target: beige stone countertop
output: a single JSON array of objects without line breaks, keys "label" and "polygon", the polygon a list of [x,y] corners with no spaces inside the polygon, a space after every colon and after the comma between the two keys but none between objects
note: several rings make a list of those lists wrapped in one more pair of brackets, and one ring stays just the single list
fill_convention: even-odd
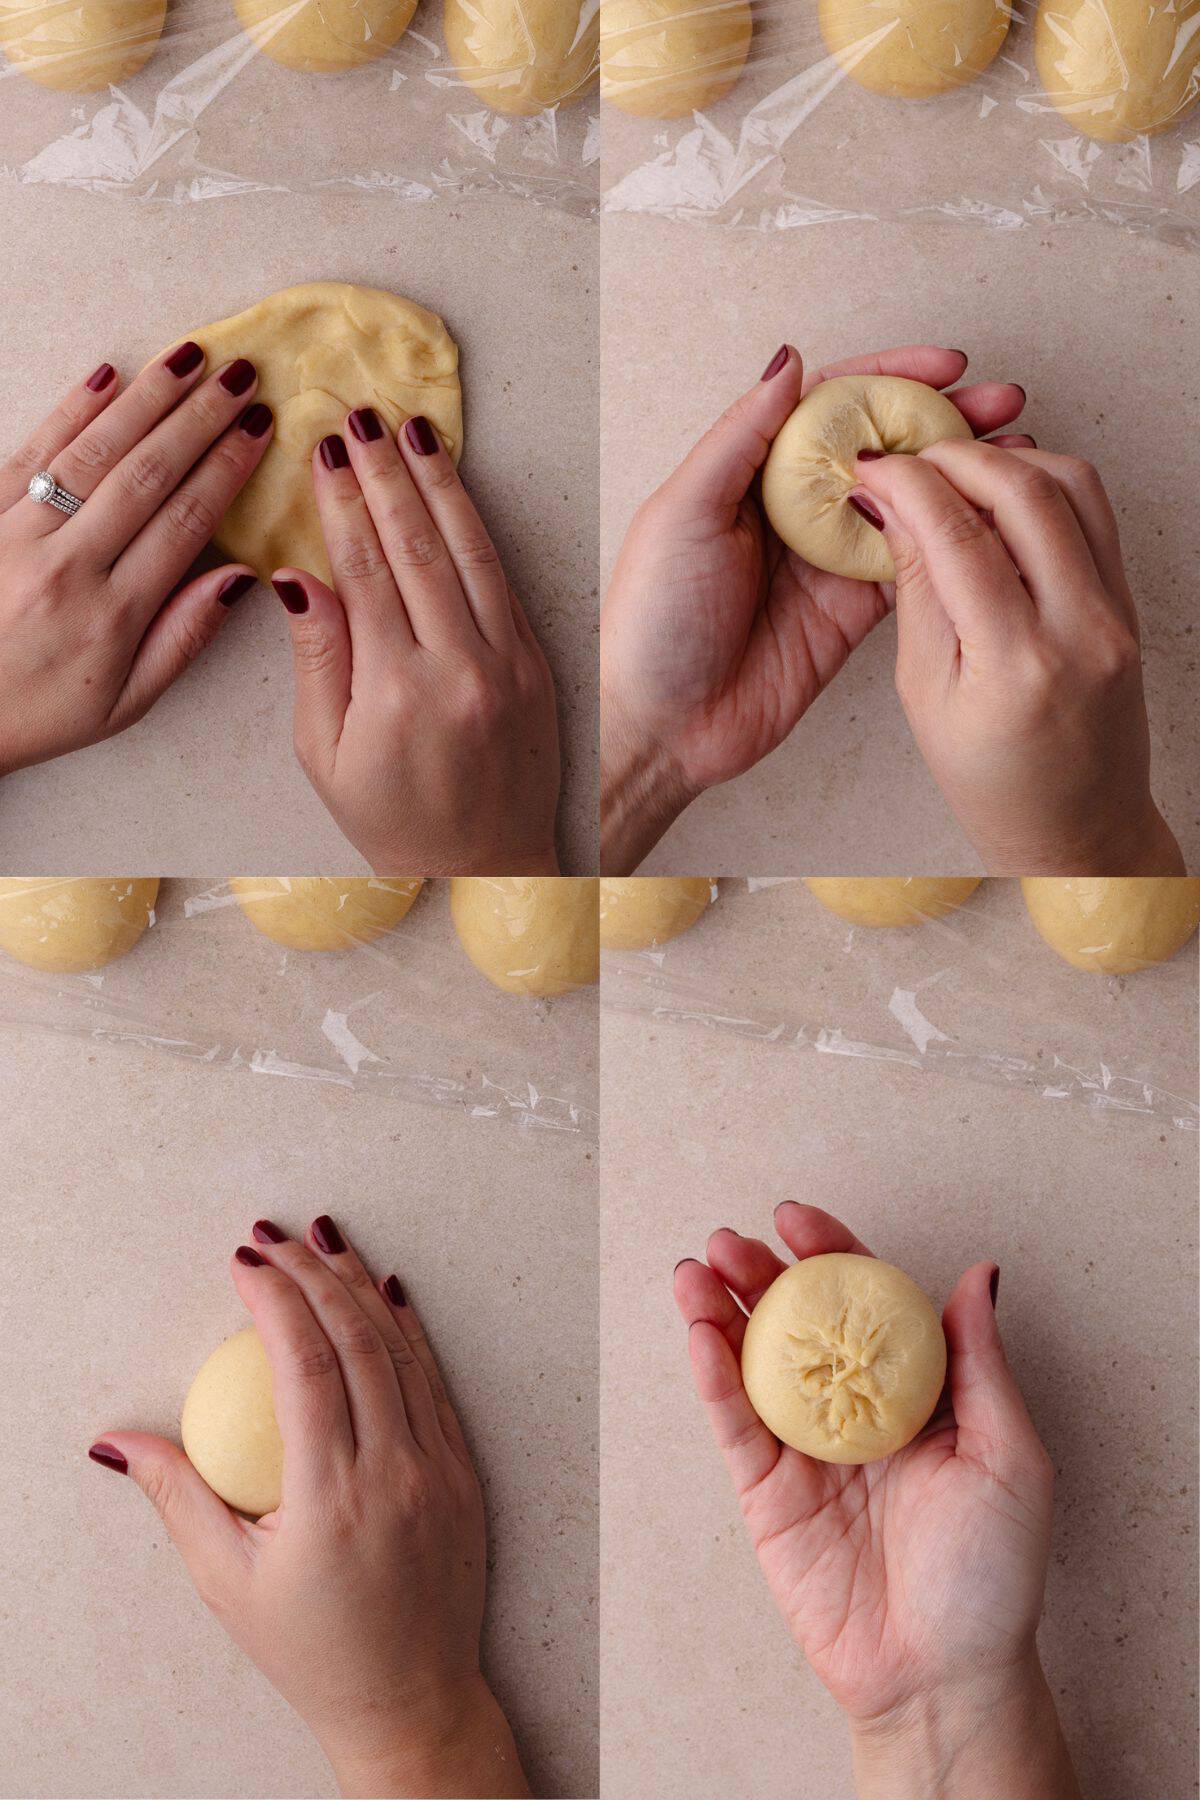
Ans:
[{"label": "beige stone countertop", "polygon": [[[837,1710],[787,1635],[746,1541],[731,1487],[691,1384],[684,1330],[671,1297],[672,1267],[723,1224],[774,1242],[771,1208],[785,1197],[815,1202],[844,1218],[880,1254],[904,1267],[941,1304],[961,1270],[983,1256],[1000,1263],[999,1315],[1006,1348],[1057,1470],[1054,1537],[1041,1649],[1085,1791],[1094,1800],[1190,1793],[1196,1775],[1194,1708],[1197,945],[1158,969],[1117,982],[1058,965],[1021,916],[1019,896],[1006,884],[987,887],[946,927],[862,937],[791,885],[752,895],[735,882],[696,928],[661,959],[612,959],[602,980],[604,1318],[621,1324],[602,1333],[603,1767],[610,1800],[711,1800],[752,1791],[758,1800],[853,1800],[846,1734]],[[1139,1093],[1122,1073],[1183,1090],[1184,1106],[1134,1114],[1084,1097],[1053,1099],[1029,1081],[951,1077],[941,1070],[750,1037],[755,1022],[784,1015],[871,1032],[879,1052],[914,1048],[888,1009],[888,996],[941,966],[945,975],[917,999],[960,1049],[992,1038],[1051,1065],[1055,1049],[1079,1071],[1108,1072],[1111,1103]],[[725,1028],[631,1012],[632,966],[672,987],[708,997]],[[992,1017],[985,996],[992,955],[1001,956]]]},{"label": "beige stone countertop", "polygon": [[[1196,707],[1195,604],[1197,553],[1190,506],[1200,468],[1193,423],[1200,392],[1200,296],[1193,253],[1101,224],[1030,225],[1012,232],[916,218],[901,224],[847,222],[769,233],[612,213],[602,219],[602,526],[606,579],[633,511],[729,402],[753,383],[782,340],[794,341],[812,367],[862,351],[927,340],[965,349],[972,359],[968,378],[1014,379],[1029,391],[1025,424],[1043,448],[1084,455],[1101,469],[1118,516],[1131,584],[1140,609],[1154,758],[1154,790],[1194,869],[1200,866],[1195,770],[1200,766],[1200,719]],[[777,752],[739,780],[711,791],[685,813],[644,864],[647,873],[827,870],[848,873],[973,870],[978,862],[925,769],[894,692],[895,625],[889,620],[876,630]]]},{"label": "beige stone countertop", "polygon": [[[263,1214],[295,1233],[328,1209],[379,1274],[395,1269],[420,1310],[461,1411],[487,1492],[491,1573],[484,1664],[511,1717],[538,1794],[579,1797],[597,1793],[596,1145],[589,1132],[542,1132],[381,1092],[185,1059],[164,1044],[104,1041],[13,1019],[34,1016],[16,983],[4,981],[0,1002],[8,1254],[2,1307],[7,1399],[4,1428],[15,1457],[4,1486],[0,1730],[6,1747],[0,1792],[16,1798],[332,1796],[331,1775],[309,1734],[202,1607],[152,1510],[137,1490],[87,1461],[87,1444],[121,1422],[174,1435],[186,1386],[212,1347],[246,1320],[227,1273],[227,1256]],[[127,974],[141,961],[162,1038],[196,1029],[188,1005],[220,1018],[262,1011],[261,1041],[286,1052],[317,992],[272,943],[219,922],[221,956],[206,956],[203,921],[186,941],[174,883],[159,909],[170,915],[123,963]],[[447,1058],[451,1026],[404,1013],[406,1038],[430,1034],[429,1066],[447,1075],[481,1068],[499,1043],[484,984],[463,960],[458,993],[446,993],[447,1020],[463,1020],[458,1065]],[[555,1054],[585,1072],[595,1060],[595,992],[555,1004]],[[165,1004],[151,965],[186,957],[197,963],[175,1012]],[[435,893],[406,920],[432,941],[448,924]],[[520,1001],[511,1044],[533,1043],[540,1027]],[[488,1022],[467,1036],[471,994]],[[350,992],[347,974],[306,977]]]}]

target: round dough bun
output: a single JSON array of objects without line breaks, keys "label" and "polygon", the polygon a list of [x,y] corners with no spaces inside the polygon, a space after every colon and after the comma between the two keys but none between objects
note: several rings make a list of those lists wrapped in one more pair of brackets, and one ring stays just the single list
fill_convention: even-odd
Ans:
[{"label": "round dough bun", "polygon": [[460,942],[477,969],[497,987],[511,994],[545,997],[561,995],[599,981],[598,886],[597,878],[457,877],[451,885],[451,913]]},{"label": "round dough bun", "polygon": [[282,1492],[283,1446],[274,1411],[270,1367],[257,1331],[251,1326],[226,1339],[202,1365],[185,1399],[181,1419],[182,1446],[194,1467],[211,1489],[232,1508],[256,1518],[278,1508]]},{"label": "round dough bun", "polygon": [[462,451],[463,431],[457,348],[440,318],[413,302],[390,292],[334,282],[315,282],[275,292],[242,313],[190,332],[205,351],[210,372],[241,356],[253,361],[260,377],[256,398],[273,409],[275,433],[260,465],[221,522],[214,539],[227,557],[250,564],[265,582],[277,567],[295,565],[330,583],[329,562],[313,498],[312,455],[322,437],[344,433],[348,411],[370,403],[393,435],[415,413],[429,417],[456,463]]},{"label": "round dough bun", "polygon": [[1200,0],[1044,0],[1036,20],[1034,43],[1037,72],[1047,99],[1077,131],[1099,141],[1128,142],[1143,134],[1151,136],[1168,130],[1190,112],[1200,94]]},{"label": "round dough bun", "polygon": [[309,951],[339,951],[370,943],[389,931],[407,915],[423,884],[422,878],[232,877],[228,883],[243,913],[260,932],[285,948]]},{"label": "round dough bun", "polygon": [[12,66],[41,86],[67,93],[95,93],[129,80],[145,65],[158,45],[166,15],[166,0],[0,0],[0,45]]},{"label": "round dough bun", "polygon": [[600,78],[602,99],[628,113],[658,119],[679,118],[716,103],[736,84],[748,57],[754,24],[748,0],[602,0],[600,24]]},{"label": "round dough bun", "polygon": [[807,887],[828,910],[855,924],[872,927],[908,927],[945,916],[965,902],[979,884],[981,877],[942,877],[912,876],[855,878],[841,877],[805,877]]},{"label": "round dough bun", "polygon": [[818,383],[800,403],[777,435],[765,464],[762,481],[763,503],[770,523],[784,543],[816,568],[863,581],[884,582],[895,580],[895,568],[883,534],[847,504],[857,484],[856,457],[863,448],[912,455],[942,440],[974,436],[969,425],[951,400],[922,383],[893,376],[842,376]]},{"label": "round dough bun", "polygon": [[660,946],[687,931],[694,925],[715,897],[712,878],[601,878],[599,892],[599,936],[602,949],[641,950]]},{"label": "round dough bun", "polygon": [[548,108],[573,103],[594,86],[599,46],[599,17],[594,0],[444,0],[444,33],[449,58],[457,77],[495,111],[530,117]]},{"label": "round dough bun", "polygon": [[1078,969],[1109,974],[1132,973],[1168,960],[1194,935],[1200,922],[1200,877],[1059,878],[1022,878],[1022,892],[1029,915],[1042,938],[1059,956]]},{"label": "round dough bun", "polygon": [[994,60],[1005,40],[1012,17],[1008,0],[820,0],[819,23],[826,46],[852,79],[872,93],[907,99],[923,99],[949,91],[973,80]]},{"label": "round dough bun", "polygon": [[810,1257],[785,1270],[769,1287],[749,1316],[741,1353],[742,1376],[751,1405],[770,1430],[785,1443],[823,1462],[856,1465],[875,1461],[905,1447],[925,1425],[938,1403],[946,1372],[946,1345],[939,1317],[923,1291],[901,1270],[867,1255],[829,1254]]},{"label": "round dough bun", "polygon": [[389,52],[406,31],[416,10],[417,0],[298,0],[233,0],[241,28],[268,57],[288,69],[303,73],[328,74],[358,68]]},{"label": "round dough bun", "polygon": [[0,949],[31,968],[56,973],[88,973],[116,960],[133,948],[149,924],[159,889],[158,878],[75,878],[29,877],[0,879]]}]

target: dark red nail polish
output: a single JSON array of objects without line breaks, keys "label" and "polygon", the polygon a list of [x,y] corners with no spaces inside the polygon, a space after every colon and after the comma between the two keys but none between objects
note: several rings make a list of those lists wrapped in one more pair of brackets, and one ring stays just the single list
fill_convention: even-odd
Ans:
[{"label": "dark red nail polish", "polygon": [[383,1292],[390,1303],[399,1308],[405,1306],[406,1302],[403,1290],[397,1277],[393,1274],[388,1276],[383,1284]]},{"label": "dark red nail polish", "polygon": [[374,409],[368,407],[354,410],[349,414],[348,421],[349,428],[360,442],[376,442],[385,435],[383,425]]},{"label": "dark red nail polish", "polygon": [[998,1266],[993,1271],[990,1280],[990,1296],[992,1305],[994,1310],[996,1305],[1000,1272]]},{"label": "dark red nail polish", "polygon": [[286,1234],[270,1220],[260,1219],[253,1224],[252,1233],[256,1240],[266,1243],[278,1244],[286,1241]]},{"label": "dark red nail polish", "polygon": [[322,1215],[313,1221],[310,1228],[315,1242],[320,1250],[327,1254],[340,1254],[346,1250],[346,1246],[336,1225],[328,1215]]},{"label": "dark red nail polish", "polygon": [[91,1459],[101,1465],[123,1474],[129,1473],[127,1460],[115,1447],[103,1442],[99,1442],[90,1447],[88,1454]]},{"label": "dark red nail polish", "polygon": [[344,441],[340,435],[330,435],[321,440],[319,450],[322,463],[327,470],[343,469],[349,466],[349,458]]},{"label": "dark red nail polish", "polygon": [[878,450],[871,448],[860,450],[857,454],[857,460],[864,461],[882,460],[888,453],[882,450]]},{"label": "dark red nail polish", "polygon": [[882,531],[884,527],[884,519],[870,503],[856,496],[850,496],[848,503],[857,513],[876,529]]},{"label": "dark red nail polish", "polygon": [[771,379],[781,371],[788,361],[788,346],[784,344],[775,354],[765,369],[760,379],[764,382]]},{"label": "dark red nail polish", "polygon": [[218,591],[217,598],[225,607],[232,607],[254,587],[256,578],[252,575],[239,573],[228,578]]},{"label": "dark red nail polish", "polygon": [[299,615],[308,611],[308,597],[302,585],[294,580],[284,579],[273,579],[272,584],[278,596],[288,612],[294,615]]},{"label": "dark red nail polish", "polygon": [[253,364],[245,359],[237,359],[219,376],[219,384],[231,395],[236,397],[245,393],[255,380],[256,372]]},{"label": "dark red nail polish", "polygon": [[199,345],[191,341],[187,341],[176,349],[165,361],[165,366],[169,372],[177,378],[181,378],[191,373],[200,366],[204,359],[204,353]]},{"label": "dark red nail polish", "polygon": [[109,386],[115,375],[115,369],[110,363],[102,363],[86,381],[86,387],[94,393],[99,393]]},{"label": "dark red nail polish", "polygon": [[255,402],[245,410],[239,422],[241,428],[246,434],[255,439],[261,438],[269,429],[273,421],[271,410],[262,402]]},{"label": "dark red nail polish", "polygon": [[404,428],[406,439],[415,452],[424,457],[432,454],[439,448],[439,440],[428,420],[423,415],[417,415],[407,421]]},{"label": "dark red nail polish", "polygon": [[255,1251],[250,1246],[238,1246],[234,1254],[235,1259],[245,1266],[253,1268],[264,1266],[264,1259]]}]

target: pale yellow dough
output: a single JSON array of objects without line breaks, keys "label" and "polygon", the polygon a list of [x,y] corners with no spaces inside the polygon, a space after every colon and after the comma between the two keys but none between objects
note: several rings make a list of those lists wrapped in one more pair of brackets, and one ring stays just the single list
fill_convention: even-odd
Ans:
[{"label": "pale yellow dough", "polygon": [[1200,95],[1200,0],[1042,0],[1033,39],[1039,79],[1049,101],[1075,129],[1096,140],[1123,142],[1166,131],[1190,113]]},{"label": "pale yellow dough", "polygon": [[416,10],[417,0],[233,0],[240,25],[265,54],[284,67],[302,73],[335,73],[357,68],[389,52],[404,34]]},{"label": "pale yellow dough", "polygon": [[832,54],[858,84],[876,94],[907,99],[925,99],[958,87],[976,78],[996,58],[1008,31],[1012,13],[1007,0],[820,0],[819,18],[823,39]]},{"label": "pale yellow dough", "polygon": [[451,891],[452,918],[461,944],[477,969],[492,983],[508,993],[544,997],[560,995],[595,983],[599,979],[598,886],[597,878],[527,877],[461,877],[453,879]]},{"label": "pale yellow dough", "polygon": [[863,448],[913,455],[941,440],[972,437],[971,428],[952,402],[925,384],[894,376],[842,376],[818,383],[800,403],[774,440],[762,477],[763,502],[769,521],[783,542],[815,567],[856,579],[878,583],[895,580],[895,569],[884,536],[847,503],[858,482],[855,459]]},{"label": "pale yellow dough", "polygon": [[274,1411],[270,1368],[258,1332],[250,1326],[224,1341],[200,1368],[184,1402],[181,1420],[182,1445],[194,1467],[211,1489],[235,1510],[257,1518],[279,1507],[282,1492],[283,1446]]},{"label": "pale yellow dough", "polygon": [[872,927],[907,927],[943,917],[963,904],[979,884],[979,877],[814,877],[806,878],[806,884],[815,897],[830,911],[855,924]]},{"label": "pale yellow dough", "polygon": [[601,878],[599,889],[599,930],[601,948],[624,950],[641,950],[662,945],[692,928],[715,897],[712,878],[633,878]]},{"label": "pale yellow dough", "polygon": [[166,14],[166,0],[0,0],[0,45],[12,66],[41,86],[67,93],[93,93],[131,79],[151,57],[160,39]]},{"label": "pale yellow dough", "polygon": [[423,884],[421,878],[232,877],[229,884],[242,911],[258,931],[287,948],[310,951],[339,951],[372,942],[393,928],[410,910]]},{"label": "pale yellow dough", "polygon": [[96,970],[131,951],[149,924],[159,888],[158,878],[81,878],[31,877],[0,879],[0,949],[29,967],[55,973],[78,973]]},{"label": "pale yellow dough", "polygon": [[785,1270],[766,1291],[750,1315],[741,1351],[742,1376],[750,1402],[770,1431],[793,1448],[824,1462],[856,1465],[875,1461],[908,1445],[927,1422],[937,1404],[946,1374],[946,1345],[939,1317],[923,1292],[901,1270],[866,1255],[830,1254],[810,1257]]},{"label": "pale yellow dough", "polygon": [[250,564],[265,581],[280,566],[295,565],[329,582],[330,569],[313,497],[312,454],[322,437],[344,433],[348,411],[371,405],[392,434],[415,413],[428,417],[456,462],[461,452],[463,433],[457,347],[439,317],[412,302],[390,292],[334,282],[316,282],[276,292],[242,313],[188,333],[206,352],[210,371],[241,356],[254,362],[260,378],[256,398],[270,407],[275,417],[275,434],[260,465],[222,521],[215,540],[227,557]]},{"label": "pale yellow dough", "polygon": [[716,103],[736,84],[748,57],[754,24],[748,0],[602,0],[600,12],[600,70],[602,99],[626,112],[640,116],[667,119],[682,117]]},{"label": "pale yellow dough", "polygon": [[1079,969],[1110,974],[1132,973],[1168,960],[1192,937],[1200,923],[1200,877],[1058,878],[1023,878],[1021,886],[1027,910],[1039,934],[1060,957]]},{"label": "pale yellow dough", "polygon": [[450,62],[460,80],[497,112],[526,116],[578,100],[594,85],[599,48],[599,17],[596,0],[444,0],[444,34]]}]

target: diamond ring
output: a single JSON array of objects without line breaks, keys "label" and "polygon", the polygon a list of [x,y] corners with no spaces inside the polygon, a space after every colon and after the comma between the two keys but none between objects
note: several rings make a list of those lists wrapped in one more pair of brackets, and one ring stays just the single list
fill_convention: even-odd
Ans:
[{"label": "diamond ring", "polygon": [[74,515],[81,507],[82,501],[61,487],[50,473],[43,471],[35,474],[31,479],[28,486],[29,497],[38,503],[49,504],[68,516]]}]

